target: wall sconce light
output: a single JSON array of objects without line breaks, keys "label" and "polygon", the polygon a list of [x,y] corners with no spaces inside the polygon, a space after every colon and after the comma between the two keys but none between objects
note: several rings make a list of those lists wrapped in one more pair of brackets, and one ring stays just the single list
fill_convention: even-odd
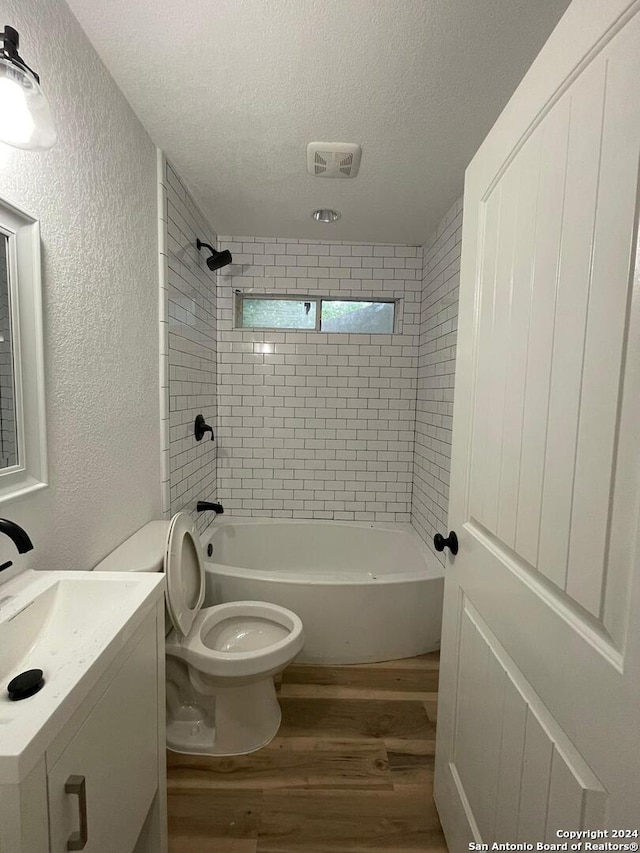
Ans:
[{"label": "wall sconce light", "polygon": [[19,33],[11,27],[6,25],[0,37],[0,141],[17,148],[28,150],[44,150],[53,146],[58,138],[48,102],[39,85],[39,76],[27,66],[18,53]]}]

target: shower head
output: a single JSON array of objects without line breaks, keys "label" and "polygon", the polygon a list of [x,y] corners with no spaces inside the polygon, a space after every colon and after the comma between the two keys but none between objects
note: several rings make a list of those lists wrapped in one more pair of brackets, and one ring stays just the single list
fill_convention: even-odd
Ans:
[{"label": "shower head", "polygon": [[232,256],[229,250],[218,251],[209,244],[202,241],[198,238],[196,242],[197,248],[200,251],[203,247],[211,251],[211,256],[206,261],[207,265],[211,271],[215,271],[233,262]]},{"label": "shower head", "polygon": [[206,260],[207,265],[211,271],[216,271],[223,267],[232,263],[232,256],[229,250],[224,250],[220,252],[214,250],[214,254]]}]

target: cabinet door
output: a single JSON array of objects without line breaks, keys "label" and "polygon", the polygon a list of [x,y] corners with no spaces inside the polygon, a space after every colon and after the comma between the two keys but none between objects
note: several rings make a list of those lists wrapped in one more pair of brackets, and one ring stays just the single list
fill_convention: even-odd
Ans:
[{"label": "cabinet door", "polygon": [[[82,849],[87,853],[130,853],[133,849],[157,788],[159,775],[158,738],[157,647],[155,620],[150,619],[142,637],[133,650],[126,655],[126,661],[69,744],[48,772],[48,787],[50,834],[50,853],[65,853],[69,849]],[[64,790],[72,777],[77,786],[83,777],[86,796],[86,816],[87,840],[84,846],[67,847],[70,837],[80,829],[82,817],[81,796]]]}]

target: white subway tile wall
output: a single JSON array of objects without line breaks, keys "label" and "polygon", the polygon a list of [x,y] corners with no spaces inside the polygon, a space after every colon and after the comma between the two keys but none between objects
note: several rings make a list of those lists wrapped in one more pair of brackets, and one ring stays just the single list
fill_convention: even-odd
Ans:
[{"label": "white subway tile wall", "polygon": [[214,519],[211,513],[196,514],[195,507],[197,500],[217,500],[216,481],[217,443],[211,441],[209,434],[199,443],[193,435],[195,414],[202,413],[206,421],[215,428],[217,417],[216,390],[216,275],[208,270],[205,263],[209,253],[196,248],[197,237],[216,246],[216,235],[171,165],[161,154],[159,158],[160,252],[160,337],[161,367],[160,374],[163,475],[163,510],[166,516],[182,510],[190,513],[202,533]]},{"label": "white subway tile wall", "polygon": [[449,210],[424,248],[418,370],[412,510],[412,524],[440,561],[445,563],[445,555],[434,551],[432,539],[437,531],[447,534],[454,387],[463,205],[461,196]]},{"label": "white subway tile wall", "polygon": [[[228,511],[240,515],[347,520],[406,522],[410,521],[422,264],[421,247],[238,237],[219,237],[219,248],[231,250],[235,262],[218,274],[218,421],[220,442],[217,473],[219,493]],[[397,331],[393,334],[369,334],[234,330],[234,293],[236,289],[242,292],[398,299]]]}]

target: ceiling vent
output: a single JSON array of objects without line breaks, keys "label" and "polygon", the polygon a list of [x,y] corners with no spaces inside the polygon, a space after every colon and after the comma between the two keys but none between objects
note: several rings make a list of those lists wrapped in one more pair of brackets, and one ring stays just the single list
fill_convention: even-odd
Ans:
[{"label": "ceiling vent", "polygon": [[358,173],[361,157],[361,148],[359,144],[346,143],[312,142],[307,145],[307,165],[308,171],[312,176],[326,178],[354,178]]}]

